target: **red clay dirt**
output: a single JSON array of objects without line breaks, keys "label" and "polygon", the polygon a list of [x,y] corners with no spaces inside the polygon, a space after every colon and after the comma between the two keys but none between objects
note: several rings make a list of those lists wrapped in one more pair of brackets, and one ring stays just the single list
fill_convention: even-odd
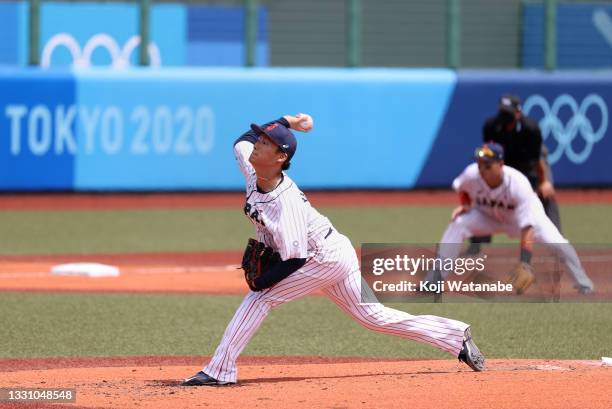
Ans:
[{"label": "red clay dirt", "polygon": [[[240,252],[168,253],[107,254],[40,256],[35,255],[23,256],[0,256],[0,291],[91,292],[116,293],[148,293],[219,294],[244,295],[247,291],[242,271],[237,264],[241,257]],[[578,295],[573,286],[573,282],[568,274],[564,274],[559,283],[560,295],[563,300],[578,299],[588,301],[608,300],[612,298],[612,286],[608,277],[607,266],[612,257],[607,249],[599,250],[581,251],[581,260],[590,277],[596,285],[597,293],[588,296]],[[59,264],[75,262],[93,262],[109,264],[119,268],[120,276],[114,277],[59,276],[51,274],[52,267]],[[546,292],[546,273],[538,281],[526,294],[537,297]]]},{"label": "red clay dirt", "polygon": [[[243,274],[236,263],[240,260],[241,254],[237,252],[209,252],[205,253],[148,253],[126,254],[105,254],[44,256],[0,256],[0,291],[56,291],[154,293],[197,293],[220,294],[246,294],[246,289]],[[120,277],[57,276],[50,273],[52,267],[60,263],[93,262],[113,265],[120,269]]]},{"label": "red clay dirt", "polygon": [[206,359],[199,357],[175,359],[150,357],[129,360],[116,367],[117,359],[85,359],[86,365],[79,365],[75,359],[62,365],[38,367],[34,359],[0,375],[0,386],[5,387],[58,388],[75,388],[77,395],[75,406],[81,408],[185,408],[189,407],[232,408],[311,408],[316,407],[339,408],[463,408],[479,409],[530,408],[567,409],[574,408],[607,409],[612,407],[612,396],[608,393],[612,381],[612,368],[602,366],[596,361],[513,360],[489,360],[487,372],[476,373],[454,360],[411,361],[403,360],[338,359],[334,360],[314,358],[244,358],[239,361],[239,384],[228,387],[183,387],[179,385],[181,379],[197,371]]},{"label": "red clay dirt", "polygon": [[[124,193],[120,194],[106,193],[42,193],[4,194],[0,195],[0,210],[103,210],[136,209],[211,208],[242,208],[244,194],[240,192],[207,193],[187,192],[185,193]],[[309,191],[305,192],[313,205],[321,207],[356,206],[360,207],[416,205],[451,205],[457,203],[456,193],[446,190],[413,190],[407,191]],[[574,204],[593,203],[608,204],[612,203],[612,190],[608,189],[557,190],[557,201],[562,204]]]}]

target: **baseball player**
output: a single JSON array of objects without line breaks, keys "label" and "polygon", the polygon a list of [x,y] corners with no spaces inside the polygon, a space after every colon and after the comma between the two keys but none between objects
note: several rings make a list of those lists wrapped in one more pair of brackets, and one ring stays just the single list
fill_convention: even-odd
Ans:
[{"label": "baseball player", "polygon": [[[593,283],[583,269],[575,250],[563,236],[547,216],[541,203],[526,177],[519,171],[509,166],[504,165],[504,151],[501,145],[494,143],[486,143],[476,149],[475,154],[476,163],[471,164],[453,181],[453,187],[460,195],[461,205],[452,212],[451,221],[444,233],[439,246],[439,255],[443,258],[456,258],[460,251],[459,243],[470,237],[505,233],[512,237],[520,237],[520,262],[529,265],[531,261],[534,243],[541,243],[552,249],[561,259],[574,278],[576,289],[583,294],[588,294],[594,291]],[[446,272],[440,272],[445,279]]]},{"label": "baseball player", "polygon": [[[542,140],[541,132],[537,123],[533,120],[523,115],[520,98],[513,95],[504,95],[499,99],[498,111],[495,116],[487,119],[482,129],[483,143],[496,142],[504,148],[504,163],[518,170],[527,177],[533,189],[537,192],[546,214],[557,228],[561,232],[561,223],[559,210],[555,195],[555,191],[552,181],[552,172],[547,162],[547,149]],[[471,239],[472,244],[468,250],[467,254],[477,254],[480,250],[480,243],[487,243],[491,241],[491,236],[486,237],[475,237]]]},{"label": "baseball player", "polygon": [[356,253],[348,238],[337,231],[328,219],[313,208],[304,194],[284,171],[288,168],[297,148],[297,141],[290,129],[306,132],[312,128],[312,119],[307,114],[287,115],[262,126],[252,124],[250,130],[238,138],[234,145],[234,153],[241,171],[246,179],[246,202],[243,210],[255,227],[258,240],[279,253],[281,261],[275,264],[262,276],[249,283],[250,290],[227,327],[221,341],[209,363],[200,372],[182,382],[183,386],[215,386],[233,384],[237,381],[236,360],[272,308],[320,290],[340,308],[365,327],[375,331],[398,336],[431,345],[453,355],[476,371],[484,370],[485,360],[472,339],[469,325],[459,321],[430,315],[416,316],[386,307],[379,303],[362,303],[362,282]]}]

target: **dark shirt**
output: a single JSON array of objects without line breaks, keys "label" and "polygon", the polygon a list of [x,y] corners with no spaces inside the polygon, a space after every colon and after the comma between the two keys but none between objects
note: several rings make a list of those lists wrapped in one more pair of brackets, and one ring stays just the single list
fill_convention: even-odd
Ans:
[{"label": "dark shirt", "polygon": [[483,142],[487,142],[492,141],[500,144],[504,149],[504,160],[505,164],[518,170],[526,176],[535,190],[538,184],[538,163],[540,159],[542,147],[542,139],[540,130],[536,122],[530,119],[524,117],[517,121],[515,126],[511,131],[506,130],[506,126],[500,118],[498,116],[487,119],[483,128]]}]

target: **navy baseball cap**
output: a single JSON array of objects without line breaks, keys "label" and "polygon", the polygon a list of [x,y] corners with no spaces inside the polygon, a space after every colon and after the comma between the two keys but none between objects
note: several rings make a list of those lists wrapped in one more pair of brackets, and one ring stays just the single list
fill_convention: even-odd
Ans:
[{"label": "navy baseball cap", "polygon": [[255,131],[258,136],[262,134],[266,135],[276,143],[281,151],[287,154],[290,161],[293,156],[297,148],[297,140],[292,132],[288,128],[281,124],[275,122],[263,128],[256,124],[251,124],[250,126],[253,131]]},{"label": "navy baseball cap", "polygon": [[521,101],[519,97],[514,95],[504,95],[500,98],[499,105],[499,110],[508,112],[513,113],[518,112],[522,110],[521,105]]},{"label": "navy baseball cap", "polygon": [[499,144],[493,142],[489,142],[482,145],[476,148],[474,155],[475,160],[481,160],[489,162],[496,161],[500,161],[504,159],[504,151],[503,147]]}]

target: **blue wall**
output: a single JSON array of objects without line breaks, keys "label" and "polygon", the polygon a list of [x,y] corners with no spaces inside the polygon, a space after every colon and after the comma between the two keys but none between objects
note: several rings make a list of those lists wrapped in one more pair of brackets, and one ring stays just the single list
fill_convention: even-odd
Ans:
[{"label": "blue wall", "polygon": [[510,92],[521,96],[530,115],[540,121],[558,185],[612,184],[612,173],[607,166],[612,144],[608,123],[608,106],[612,96],[612,75],[591,73],[551,74],[507,72],[454,72],[449,70],[337,69],[216,69],[194,70],[179,69],[110,71],[106,70],[83,70],[62,73],[36,70],[0,70],[0,190],[70,190],[243,189],[243,179],[236,166],[231,150],[234,139],[247,129],[251,122],[262,123],[286,113],[309,112],[315,119],[315,131],[299,135],[298,153],[289,172],[303,188],[379,188],[448,187],[455,176],[470,162],[473,149],[481,141],[481,126],[487,116],[494,115],[499,95]]},{"label": "blue wall", "polygon": [[418,186],[445,186],[466,166],[472,156],[474,147],[482,141],[482,126],[488,117],[495,115],[499,97],[503,94],[510,93],[519,96],[523,102],[524,113],[539,122],[544,141],[551,154],[549,158],[557,185],[612,185],[612,173],[607,164],[612,148],[612,137],[608,117],[608,112],[612,96],[612,76],[605,72],[566,72],[548,73],[509,71],[497,72],[475,71],[463,71],[457,75],[457,84],[448,111],[416,184]]}]

